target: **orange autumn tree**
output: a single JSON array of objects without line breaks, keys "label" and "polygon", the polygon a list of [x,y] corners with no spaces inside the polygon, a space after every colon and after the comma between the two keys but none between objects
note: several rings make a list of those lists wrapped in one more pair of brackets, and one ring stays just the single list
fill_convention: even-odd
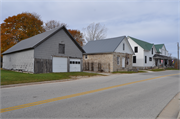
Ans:
[{"label": "orange autumn tree", "polygon": [[84,38],[83,40],[83,35],[80,31],[76,30],[74,30],[68,29],[68,30],[70,33],[78,43],[80,46],[83,46]]},{"label": "orange autumn tree", "polygon": [[26,12],[6,18],[2,24],[1,25],[1,53],[2,53],[20,41],[33,36],[41,33],[45,31],[43,27],[43,21],[41,21],[40,16],[35,13],[29,13]]}]

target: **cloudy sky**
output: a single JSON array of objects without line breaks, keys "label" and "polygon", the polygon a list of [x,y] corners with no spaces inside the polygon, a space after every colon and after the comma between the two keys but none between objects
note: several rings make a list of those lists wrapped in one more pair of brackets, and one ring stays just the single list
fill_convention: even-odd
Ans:
[{"label": "cloudy sky", "polygon": [[88,26],[92,22],[98,23],[99,22],[103,25],[105,25],[107,29],[107,38],[122,36],[122,35],[131,36],[151,43],[158,44],[164,43],[167,49],[172,56],[177,57],[177,43],[180,39],[179,35],[180,31],[178,28],[180,28],[180,0],[97,0],[37,0],[0,0],[1,2],[0,6],[1,10],[0,13],[1,16],[0,23],[2,23],[4,19],[8,18],[10,16],[16,15],[23,12],[29,12],[33,13],[34,12],[40,15],[42,21],[46,22],[50,20],[56,20],[68,24],[68,29],[77,29],[81,31],[84,27]]}]

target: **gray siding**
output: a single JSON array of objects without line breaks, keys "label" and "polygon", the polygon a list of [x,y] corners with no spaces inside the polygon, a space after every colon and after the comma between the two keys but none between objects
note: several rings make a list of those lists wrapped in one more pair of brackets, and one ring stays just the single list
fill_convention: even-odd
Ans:
[{"label": "gray siding", "polygon": [[[73,57],[82,58],[82,54],[81,50],[77,47],[71,39],[66,33],[63,29],[59,31],[48,39],[35,48],[34,55],[35,58],[44,59],[52,59],[52,56],[68,56]],[[59,44],[65,44],[65,54],[60,54],[59,51]]]}]

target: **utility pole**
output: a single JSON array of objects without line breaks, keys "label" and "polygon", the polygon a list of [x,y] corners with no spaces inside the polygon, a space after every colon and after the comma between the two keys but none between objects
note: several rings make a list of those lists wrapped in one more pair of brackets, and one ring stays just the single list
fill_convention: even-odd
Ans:
[{"label": "utility pole", "polygon": [[177,42],[177,46],[178,54],[178,60],[177,65],[178,63],[178,70],[179,68],[179,42]]}]

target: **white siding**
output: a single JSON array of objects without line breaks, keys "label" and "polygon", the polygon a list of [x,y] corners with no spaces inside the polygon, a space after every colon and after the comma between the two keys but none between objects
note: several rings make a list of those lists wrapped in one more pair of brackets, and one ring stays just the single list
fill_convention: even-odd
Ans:
[{"label": "white siding", "polygon": [[134,52],[134,47],[138,47],[138,52],[137,53],[133,52],[136,54],[132,56],[136,56],[136,63],[133,63],[133,66],[136,67],[144,67],[144,61],[145,63],[144,56],[144,49],[131,39],[129,37],[128,40]]},{"label": "white siding", "polygon": [[[152,53],[152,49],[150,51],[144,51],[144,55],[146,55],[143,57],[147,56],[147,64],[146,62],[144,66],[147,67],[154,67],[155,65],[155,61],[153,57],[156,52],[154,45],[153,44],[153,48],[152,46],[153,50],[153,55]],[[149,57],[153,58],[152,59],[152,61],[149,61]],[[145,62],[145,61],[144,60],[144,62]]]},{"label": "white siding", "polygon": [[166,49],[164,45],[161,50],[160,48],[161,53],[159,54],[166,56],[168,56],[169,55],[167,50]]},{"label": "white siding", "polygon": [[[132,54],[133,54],[133,52],[129,43],[128,44],[128,40],[126,38],[124,39],[123,40],[116,49],[115,52],[125,53]],[[125,49],[123,51],[123,43],[125,45]]]},{"label": "white siding", "polygon": [[3,56],[3,68],[6,69],[18,69],[23,70],[28,72],[32,72],[33,74],[34,70],[34,50],[26,50],[28,51],[23,51],[10,54],[4,55]]},{"label": "white siding", "polygon": [[169,56],[169,54],[167,50],[166,51],[166,56]]}]

